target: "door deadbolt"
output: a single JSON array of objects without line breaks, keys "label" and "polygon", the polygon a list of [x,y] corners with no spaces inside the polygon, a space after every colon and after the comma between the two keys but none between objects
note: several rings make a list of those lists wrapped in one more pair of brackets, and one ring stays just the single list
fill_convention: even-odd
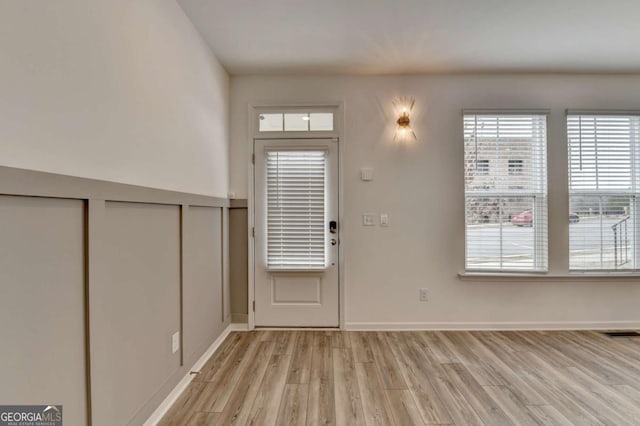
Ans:
[{"label": "door deadbolt", "polygon": [[333,234],[337,233],[337,222],[335,221],[330,221],[329,224],[329,231],[332,235]]}]

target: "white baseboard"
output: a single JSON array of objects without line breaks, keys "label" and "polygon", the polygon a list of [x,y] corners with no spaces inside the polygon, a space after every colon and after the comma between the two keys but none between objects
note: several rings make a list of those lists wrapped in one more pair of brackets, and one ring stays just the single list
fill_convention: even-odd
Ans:
[{"label": "white baseboard", "polygon": [[333,327],[272,327],[258,326],[255,330],[266,331],[339,331],[341,328]]},{"label": "white baseboard", "polygon": [[235,330],[234,324],[230,324],[202,355],[196,362],[183,378],[174,388],[158,407],[147,420],[144,424],[144,426],[155,426],[163,417],[190,383],[196,375],[188,373],[191,371],[199,371],[230,333]]},{"label": "white baseboard", "polygon": [[249,330],[248,325],[247,323],[232,323],[229,325],[230,331],[247,331]]},{"label": "white baseboard", "polygon": [[404,322],[390,323],[368,322],[346,322],[346,330],[355,331],[380,331],[423,330],[467,330],[471,331],[480,330],[492,330],[496,331],[505,330],[605,330],[632,329],[640,329],[640,321],[616,321],[594,322],[569,321],[567,322]]}]

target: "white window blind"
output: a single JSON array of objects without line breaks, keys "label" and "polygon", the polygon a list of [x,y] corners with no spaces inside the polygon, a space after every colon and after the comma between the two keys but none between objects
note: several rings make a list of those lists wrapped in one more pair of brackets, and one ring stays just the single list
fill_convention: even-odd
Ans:
[{"label": "white window blind", "polygon": [[636,232],[638,221],[638,176],[640,161],[640,115],[621,115],[568,113],[567,124],[569,155],[570,230],[570,270],[636,270],[638,266],[638,242]]},{"label": "white window blind", "polygon": [[326,173],[327,153],[323,151],[300,150],[296,151],[267,151],[267,263],[269,269],[300,270],[312,270],[325,268],[326,251],[325,247],[326,233],[325,207],[326,203]]},{"label": "white window blind", "polygon": [[521,271],[547,271],[547,182],[546,159],[546,114],[496,114],[464,114],[464,137],[466,270]]}]

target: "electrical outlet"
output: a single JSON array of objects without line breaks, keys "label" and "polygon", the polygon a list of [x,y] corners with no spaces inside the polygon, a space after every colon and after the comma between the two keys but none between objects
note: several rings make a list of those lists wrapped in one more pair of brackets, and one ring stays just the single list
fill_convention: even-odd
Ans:
[{"label": "electrical outlet", "polygon": [[371,168],[362,168],[361,171],[361,180],[364,181],[372,181],[373,179],[373,169]]},{"label": "electrical outlet", "polygon": [[420,301],[425,302],[427,302],[429,299],[429,290],[426,288],[421,288],[420,291]]},{"label": "electrical outlet", "polygon": [[175,354],[180,348],[180,332],[178,331],[172,335],[172,353]]}]

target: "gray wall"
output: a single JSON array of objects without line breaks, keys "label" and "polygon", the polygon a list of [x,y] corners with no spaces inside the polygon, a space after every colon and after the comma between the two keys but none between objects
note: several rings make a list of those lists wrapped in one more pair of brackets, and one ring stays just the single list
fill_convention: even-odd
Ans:
[{"label": "gray wall", "polygon": [[[7,403],[34,404],[63,404],[65,424],[142,424],[227,326],[231,318],[228,257],[228,200],[10,168],[0,166],[0,276],[3,292],[0,302],[0,319],[5,326],[0,331],[3,348],[0,365],[0,400]],[[172,354],[171,338],[174,332],[182,332],[181,350]]]},{"label": "gray wall", "polygon": [[231,310],[234,323],[246,323],[248,320],[248,226],[248,220],[246,204],[247,200],[231,200],[231,207],[229,210],[229,228],[230,238],[229,243],[231,298]]},{"label": "gray wall", "polygon": [[184,303],[189,308],[184,317],[184,344],[189,351],[185,353],[185,364],[192,365],[199,356],[223,330],[223,305],[220,301],[220,295],[223,294],[221,262],[212,262],[211,259],[222,259],[222,249],[221,208],[191,206],[187,212],[188,219],[184,230],[186,238],[184,250],[185,277],[183,293]]},{"label": "gray wall", "polygon": [[0,195],[0,281],[1,285],[0,308],[0,340],[2,348],[0,352],[0,400],[2,404],[64,404],[64,419],[67,424],[83,424],[86,420],[84,300],[84,203],[79,200],[21,197]]},{"label": "gray wall", "polygon": [[102,258],[105,270],[105,285],[95,289],[95,301],[101,305],[93,316],[92,340],[100,340],[100,346],[91,361],[96,373],[93,377],[93,399],[100,402],[94,409],[95,419],[108,419],[115,424],[126,424],[132,416],[180,367],[180,353],[171,354],[171,335],[180,330],[180,207],[173,205],[107,202],[105,206],[104,236]]}]

